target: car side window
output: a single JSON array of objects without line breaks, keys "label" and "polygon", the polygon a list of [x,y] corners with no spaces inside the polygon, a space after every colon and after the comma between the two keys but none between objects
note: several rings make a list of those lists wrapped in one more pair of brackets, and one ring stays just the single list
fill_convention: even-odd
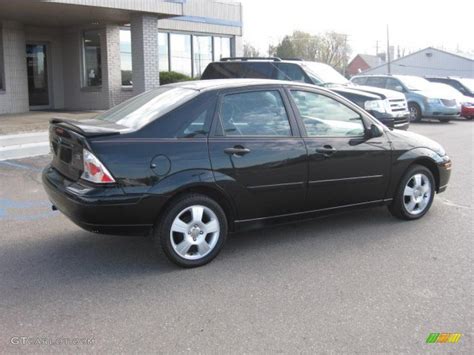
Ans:
[{"label": "car side window", "polygon": [[287,113],[281,96],[278,90],[269,90],[267,91],[259,91],[230,94],[224,96],[220,110],[220,116],[223,127],[224,133],[227,136],[291,136],[291,129]]},{"label": "car side window", "polygon": [[352,82],[359,85],[363,85],[365,84],[367,79],[364,77],[358,77],[351,79]]},{"label": "car side window", "polygon": [[306,130],[308,137],[322,137],[326,136],[335,137],[346,137],[363,136],[365,132],[363,121],[359,114],[343,104],[332,98],[316,93],[296,90],[292,90],[291,95],[297,107]]},{"label": "car side window", "polygon": [[402,92],[404,91],[403,86],[398,80],[391,78],[387,78],[386,88],[388,89],[397,91]]},{"label": "car side window", "polygon": [[157,119],[152,125],[152,129],[154,137],[159,138],[190,138],[207,137],[215,107],[216,101],[215,93],[204,93]]},{"label": "car side window", "polygon": [[368,77],[367,80],[367,85],[381,88],[385,88],[386,78],[382,77]]},{"label": "car side window", "polygon": [[274,63],[275,68],[273,78],[280,80],[284,80],[295,81],[299,82],[312,83],[307,77],[302,69],[298,65],[290,63]]}]

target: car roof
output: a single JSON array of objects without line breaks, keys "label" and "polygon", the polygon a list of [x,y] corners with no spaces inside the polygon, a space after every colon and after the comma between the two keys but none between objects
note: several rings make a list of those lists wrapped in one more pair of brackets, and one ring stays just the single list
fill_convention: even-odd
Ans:
[{"label": "car roof", "polygon": [[194,90],[199,91],[204,91],[224,89],[232,88],[247,87],[255,86],[276,85],[281,85],[290,86],[292,85],[303,86],[314,89],[315,87],[320,88],[314,85],[304,83],[288,81],[267,79],[239,79],[220,79],[198,80],[182,82],[165,85],[166,86],[170,86]]}]

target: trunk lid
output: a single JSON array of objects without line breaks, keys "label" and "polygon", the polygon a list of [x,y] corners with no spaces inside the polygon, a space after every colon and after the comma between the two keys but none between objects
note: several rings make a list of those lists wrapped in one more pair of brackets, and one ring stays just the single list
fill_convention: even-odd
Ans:
[{"label": "trunk lid", "polygon": [[49,136],[53,159],[51,164],[56,170],[69,179],[73,181],[79,180],[84,170],[83,159],[83,148],[87,149],[92,152],[88,142],[88,138],[100,136],[116,135],[126,130],[126,128],[112,123],[96,120],[75,121],[58,118],[55,118],[50,121]]}]

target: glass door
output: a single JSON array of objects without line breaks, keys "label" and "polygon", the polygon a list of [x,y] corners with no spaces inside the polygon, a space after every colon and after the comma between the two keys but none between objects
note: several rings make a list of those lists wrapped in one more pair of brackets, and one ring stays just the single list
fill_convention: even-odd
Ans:
[{"label": "glass door", "polygon": [[50,105],[49,98],[47,53],[47,46],[44,44],[26,44],[26,51],[27,73],[28,81],[29,103],[31,109],[40,108],[48,108]]}]

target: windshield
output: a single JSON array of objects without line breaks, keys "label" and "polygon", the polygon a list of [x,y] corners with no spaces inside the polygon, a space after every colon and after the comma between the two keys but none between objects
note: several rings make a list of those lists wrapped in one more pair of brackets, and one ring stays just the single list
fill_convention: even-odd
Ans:
[{"label": "windshield", "polygon": [[317,84],[327,85],[332,84],[349,85],[350,83],[348,79],[347,79],[334,69],[330,66],[326,64],[314,62],[303,62],[302,65],[312,79],[316,81]]},{"label": "windshield", "polygon": [[429,90],[430,88],[431,83],[427,80],[426,79],[414,76],[399,76],[401,77],[397,77],[407,88],[409,90],[418,91],[425,90]]},{"label": "windshield", "polygon": [[461,84],[468,88],[468,91],[469,89],[470,93],[474,93],[474,79],[462,78],[464,79],[460,79],[458,80],[462,83]]},{"label": "windshield", "polygon": [[453,98],[462,97],[464,96],[461,92],[449,85],[442,83],[431,83],[432,88],[436,90],[437,92],[450,97]]},{"label": "windshield", "polygon": [[140,128],[194,97],[199,93],[191,89],[169,86],[171,87],[162,87],[144,93],[124,102],[121,104],[95,117],[95,119],[115,123],[130,128],[135,129]]}]

